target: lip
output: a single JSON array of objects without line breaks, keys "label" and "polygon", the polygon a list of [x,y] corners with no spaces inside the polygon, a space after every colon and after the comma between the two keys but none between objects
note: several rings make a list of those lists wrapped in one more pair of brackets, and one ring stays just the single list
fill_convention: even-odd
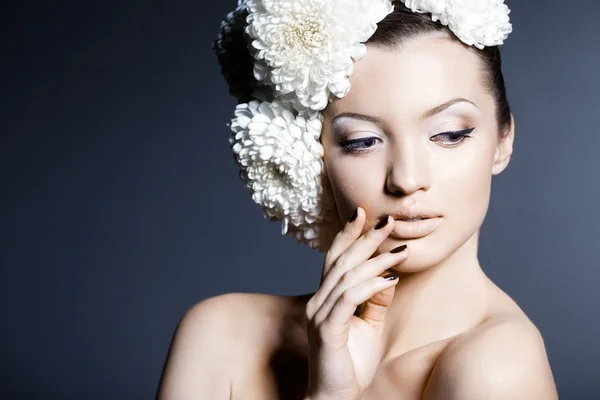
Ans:
[{"label": "lip", "polygon": [[434,231],[444,219],[441,217],[436,217],[434,218],[430,218],[418,221],[409,222],[400,220],[395,220],[394,229],[390,235],[399,239],[410,239],[419,238],[427,235]]},{"label": "lip", "polygon": [[440,217],[440,215],[435,213],[432,211],[422,208],[414,209],[410,211],[402,211],[395,213],[389,214],[396,220],[405,220],[415,218],[421,218],[423,219]]}]

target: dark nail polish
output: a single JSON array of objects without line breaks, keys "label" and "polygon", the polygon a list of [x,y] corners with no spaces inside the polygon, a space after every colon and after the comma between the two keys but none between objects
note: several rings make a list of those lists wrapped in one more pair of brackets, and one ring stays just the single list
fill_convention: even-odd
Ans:
[{"label": "dark nail polish", "polygon": [[375,226],[374,229],[377,230],[382,228],[387,225],[388,221],[388,216],[386,216],[380,220]]},{"label": "dark nail polish", "polygon": [[356,219],[357,215],[357,207],[352,213],[350,217],[349,218],[348,222],[351,223]]},{"label": "dark nail polish", "polygon": [[394,272],[391,272],[387,274],[382,277],[387,280],[389,280],[388,281],[397,279],[399,277],[398,273]]},{"label": "dark nail polish", "polygon": [[390,253],[398,253],[404,251],[407,247],[407,245],[402,245],[398,247],[391,250]]}]

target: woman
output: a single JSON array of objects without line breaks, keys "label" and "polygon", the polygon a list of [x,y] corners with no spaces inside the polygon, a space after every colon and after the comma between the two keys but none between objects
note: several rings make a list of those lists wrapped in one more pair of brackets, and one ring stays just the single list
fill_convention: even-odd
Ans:
[{"label": "woman", "polygon": [[[256,202],[262,205],[267,218],[281,221],[284,233],[325,252],[320,288],[315,293],[289,297],[236,293],[205,299],[186,313],[177,330],[158,393],[160,399],[554,399],[558,397],[541,334],[517,304],[485,275],[477,259],[479,233],[488,209],[492,177],[504,171],[511,157],[515,127],[506,97],[498,47],[511,30],[507,7],[500,1],[338,1],[332,10],[332,1],[247,1],[228,17],[216,48],[232,93],[241,101],[231,125],[231,142],[242,177]],[[246,54],[247,44],[253,59],[233,63],[234,55]],[[235,31],[249,41],[236,44],[225,33],[235,36]]]}]

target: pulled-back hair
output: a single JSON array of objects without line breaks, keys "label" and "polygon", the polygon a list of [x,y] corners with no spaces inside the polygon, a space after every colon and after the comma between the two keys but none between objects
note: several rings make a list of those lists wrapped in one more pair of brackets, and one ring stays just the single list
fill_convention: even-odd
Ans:
[{"label": "pulled-back hair", "polygon": [[[401,0],[391,0],[395,10],[379,22],[376,30],[366,43],[369,45],[380,46],[391,49],[396,49],[409,39],[423,35],[442,35],[464,46],[471,51],[475,52],[481,62],[482,82],[487,92],[493,97],[496,107],[497,124],[500,132],[507,133],[511,123],[510,111],[501,66],[501,56],[498,46],[489,46],[481,50],[473,46],[468,46],[455,36],[451,30],[438,21],[433,21],[430,13],[416,13],[406,7]],[[221,32],[218,37],[213,43],[213,49],[216,53],[223,74],[229,86],[229,93],[241,103],[245,103],[252,100],[258,89],[269,97],[273,94],[271,88],[265,86],[254,78],[252,70],[255,61],[248,50],[250,40],[244,33],[244,23],[248,14],[243,8],[241,12],[231,12],[221,26]]]},{"label": "pulled-back hair", "polygon": [[488,46],[481,50],[473,46],[468,46],[455,36],[449,28],[438,21],[433,21],[430,13],[415,13],[398,0],[393,0],[394,11],[377,24],[378,28],[366,43],[391,49],[398,49],[406,40],[423,35],[443,35],[476,53],[481,63],[483,85],[494,100],[496,105],[496,115],[499,131],[505,134],[509,130],[511,123],[510,109],[507,97],[501,65],[501,55],[498,46]]}]

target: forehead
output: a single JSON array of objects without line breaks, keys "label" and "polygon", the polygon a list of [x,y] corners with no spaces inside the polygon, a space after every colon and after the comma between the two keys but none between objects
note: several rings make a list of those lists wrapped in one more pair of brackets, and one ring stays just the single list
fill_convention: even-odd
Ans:
[{"label": "forehead", "polygon": [[460,44],[448,39],[436,37],[419,37],[408,41],[399,49],[391,49],[377,46],[367,45],[367,54],[355,62],[353,72],[350,76],[351,89],[345,97],[333,100],[324,111],[326,117],[331,117],[341,112],[352,111],[375,115],[383,117],[410,118],[420,114],[425,110],[457,97],[462,97],[473,101],[481,108],[493,106],[493,99],[486,92],[481,79],[481,67],[477,55]]}]

